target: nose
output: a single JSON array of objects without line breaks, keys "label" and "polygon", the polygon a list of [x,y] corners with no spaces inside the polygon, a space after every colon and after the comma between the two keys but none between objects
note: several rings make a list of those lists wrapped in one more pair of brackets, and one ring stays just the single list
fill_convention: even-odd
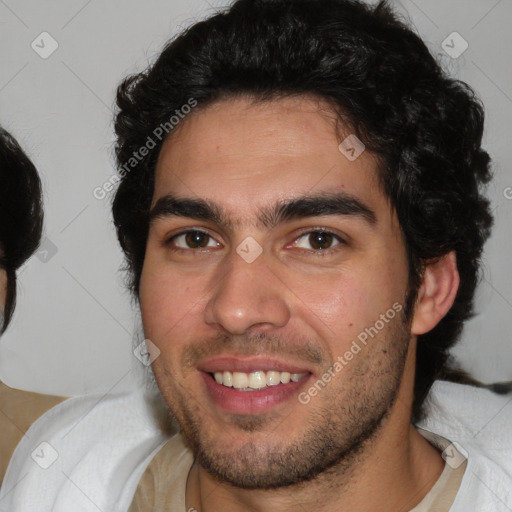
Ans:
[{"label": "nose", "polygon": [[286,286],[270,268],[267,264],[263,254],[250,264],[234,251],[225,261],[225,265],[220,271],[220,275],[214,286],[213,292],[205,307],[205,319],[206,323],[230,334],[237,335],[243,334],[255,327],[270,330],[286,325],[290,318],[290,309],[287,300],[288,290]]}]

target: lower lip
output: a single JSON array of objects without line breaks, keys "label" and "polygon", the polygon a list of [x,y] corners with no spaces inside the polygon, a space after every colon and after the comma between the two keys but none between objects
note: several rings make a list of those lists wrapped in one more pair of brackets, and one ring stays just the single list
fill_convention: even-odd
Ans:
[{"label": "lower lip", "polygon": [[237,414],[249,415],[265,413],[276,406],[297,395],[300,388],[309,380],[309,376],[305,376],[297,382],[290,381],[289,383],[272,386],[260,390],[250,391],[238,391],[233,388],[227,387],[217,383],[210,374],[201,371],[201,376],[211,397],[212,397],[216,404],[226,411]]}]

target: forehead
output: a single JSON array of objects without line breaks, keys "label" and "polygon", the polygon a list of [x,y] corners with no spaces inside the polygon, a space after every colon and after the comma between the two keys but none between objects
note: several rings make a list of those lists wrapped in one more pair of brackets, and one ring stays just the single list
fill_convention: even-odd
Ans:
[{"label": "forehead", "polygon": [[298,196],[344,192],[376,207],[386,207],[387,201],[378,184],[377,163],[373,155],[365,151],[352,162],[338,147],[341,141],[351,133],[344,125],[339,130],[336,115],[327,103],[308,97],[290,97],[271,101],[257,102],[250,98],[241,98],[222,100],[193,113],[183,120],[174,133],[163,144],[157,164],[153,204],[161,197],[168,194],[179,197],[202,198],[223,205],[226,211],[242,216],[276,201],[288,200]]}]

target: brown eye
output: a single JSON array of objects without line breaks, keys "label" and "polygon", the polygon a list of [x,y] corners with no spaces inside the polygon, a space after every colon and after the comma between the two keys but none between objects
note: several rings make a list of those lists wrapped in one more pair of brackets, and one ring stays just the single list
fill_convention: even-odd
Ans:
[{"label": "brown eye", "polygon": [[208,248],[220,246],[208,233],[197,230],[192,230],[190,231],[186,231],[171,238],[170,244],[180,249],[200,249],[210,247]]},{"label": "brown eye", "polygon": [[193,248],[203,248],[207,246],[210,236],[205,233],[198,231],[190,231],[185,236],[185,241],[188,247]]},{"label": "brown eye", "polygon": [[305,233],[296,240],[294,245],[302,249],[307,249],[317,251],[321,251],[330,249],[340,244],[343,241],[337,236],[332,233],[325,231],[310,231],[312,232]]},{"label": "brown eye", "polygon": [[312,248],[318,250],[322,250],[330,248],[333,242],[334,238],[331,233],[321,232],[314,232],[309,235],[309,242]]}]

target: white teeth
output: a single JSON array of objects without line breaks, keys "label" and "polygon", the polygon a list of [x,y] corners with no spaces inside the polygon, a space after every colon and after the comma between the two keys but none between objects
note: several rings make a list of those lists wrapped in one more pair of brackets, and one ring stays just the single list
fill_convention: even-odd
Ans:
[{"label": "white teeth", "polygon": [[266,387],[266,376],[265,372],[261,371],[256,371],[258,372],[254,372],[250,373],[248,387],[252,388],[253,389],[261,389],[265,387]]},{"label": "white teeth", "polygon": [[223,380],[222,384],[228,387],[232,387],[233,385],[232,380],[232,376],[231,372],[226,371],[222,373],[223,379]]},{"label": "white teeth", "polygon": [[266,382],[267,386],[272,386],[277,385],[281,383],[280,376],[281,378],[281,372],[273,371],[268,371],[266,377]]},{"label": "white teeth", "polygon": [[216,382],[227,387],[233,387],[239,390],[248,391],[262,389],[269,386],[275,386],[281,384],[286,384],[290,382],[297,382],[307,373],[300,373],[290,374],[290,372],[266,371],[256,371],[249,374],[241,372],[233,372],[226,371],[222,372],[215,372],[214,377]]},{"label": "white teeth", "polygon": [[249,378],[247,374],[245,373],[237,372],[233,372],[232,377],[232,383],[234,388],[239,388],[237,389],[245,388],[249,387]]},{"label": "white teeth", "polygon": [[281,372],[281,378],[280,376],[281,383],[285,384],[290,382],[290,378],[291,376],[289,372]]}]

